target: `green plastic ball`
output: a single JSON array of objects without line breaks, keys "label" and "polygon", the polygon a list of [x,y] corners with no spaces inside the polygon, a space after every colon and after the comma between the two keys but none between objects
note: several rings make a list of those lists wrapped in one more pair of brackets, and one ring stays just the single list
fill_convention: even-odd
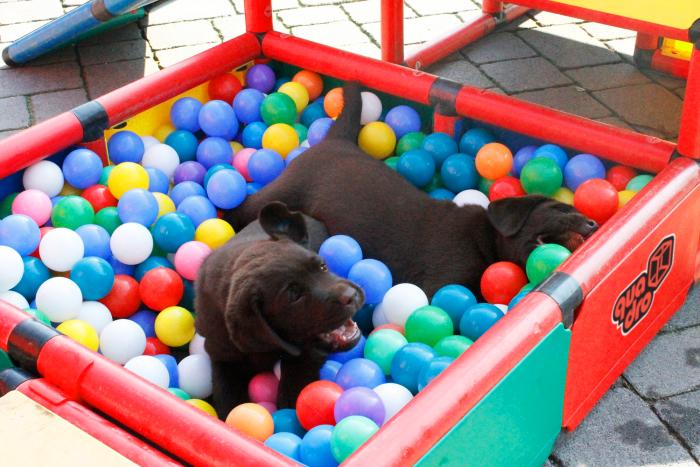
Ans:
[{"label": "green plastic ball", "polygon": [[399,140],[395,149],[397,156],[401,156],[404,153],[410,150],[415,149],[421,149],[422,145],[425,135],[421,132],[411,132],[402,136]]},{"label": "green plastic ball", "polygon": [[12,193],[3,199],[2,203],[0,203],[0,220],[12,214],[12,204],[19,193]]},{"label": "green plastic ball", "polygon": [[439,356],[447,356],[455,359],[468,349],[474,342],[466,337],[459,335],[443,337],[435,346],[434,349]]},{"label": "green plastic ball", "polygon": [[405,326],[406,337],[409,342],[418,342],[433,346],[438,342],[445,337],[453,335],[453,323],[448,313],[437,307],[428,305],[417,309],[408,317]]},{"label": "green plastic ball", "polygon": [[430,192],[436,189],[443,188],[444,186],[442,182],[442,179],[439,173],[435,173],[431,181],[424,187],[423,188],[424,191],[429,193]]},{"label": "green plastic ball", "polygon": [[116,207],[107,207],[100,210],[95,216],[95,224],[99,225],[105,229],[111,235],[117,227],[121,225],[122,223],[119,217],[118,212]]},{"label": "green plastic ball", "polygon": [[653,178],[653,176],[644,174],[636,176],[629,181],[625,188],[627,190],[638,192],[648,184]]},{"label": "green plastic ball", "polygon": [[298,136],[299,140],[299,142],[303,142],[307,139],[308,129],[303,124],[299,123],[294,123],[293,127]]},{"label": "green plastic ball", "polygon": [[276,92],[270,94],[264,98],[260,108],[262,118],[267,125],[272,125],[278,123],[285,123],[292,126],[295,122],[297,114],[296,109],[296,105],[293,99],[285,94]]},{"label": "green plastic ball", "polygon": [[490,188],[494,182],[494,180],[489,180],[485,178],[480,178],[478,189],[487,196],[489,196],[489,192]]},{"label": "green plastic ball", "polygon": [[331,435],[330,444],[332,455],[338,463],[341,463],[347,458],[373,435],[379,428],[375,422],[364,416],[352,415],[341,420],[335,427]]},{"label": "green plastic ball", "polygon": [[526,274],[531,283],[536,285],[541,283],[545,279],[562,263],[571,255],[570,251],[561,245],[555,244],[543,244],[534,249],[527,259],[526,266]]},{"label": "green plastic ball", "polygon": [[407,338],[397,331],[390,329],[381,329],[372,333],[367,339],[364,349],[364,357],[373,361],[381,368],[385,375],[391,374],[391,363],[394,356],[402,347],[408,343]]},{"label": "green plastic ball", "polygon": [[400,158],[396,156],[392,156],[384,160],[384,163],[390,168],[395,171],[397,170],[397,165]]},{"label": "green plastic ball", "polygon": [[94,223],[95,215],[94,210],[91,204],[85,199],[79,196],[70,195],[60,199],[53,208],[51,216],[51,222],[54,227],[62,227],[74,230],[83,225]]},{"label": "green plastic ball", "polygon": [[49,318],[42,312],[36,309],[30,308],[24,310],[25,312],[39,321],[49,326],[51,326],[51,322]]},{"label": "green plastic ball", "polygon": [[563,177],[562,171],[555,160],[545,157],[536,157],[525,164],[521,171],[520,178],[521,184],[525,192],[529,194],[540,194],[546,196],[552,196],[561,188]]},{"label": "green plastic ball", "polygon": [[172,387],[167,389],[170,393],[183,400],[187,400],[191,399],[190,395],[181,389]]},{"label": "green plastic ball", "polygon": [[7,354],[2,350],[0,350],[0,371],[10,368],[14,368],[14,365]]},{"label": "green plastic ball", "polygon": [[98,184],[102,185],[107,186],[107,182],[109,178],[109,176],[114,167],[113,165],[107,165],[109,166],[105,166],[102,170],[101,176],[99,181]]}]

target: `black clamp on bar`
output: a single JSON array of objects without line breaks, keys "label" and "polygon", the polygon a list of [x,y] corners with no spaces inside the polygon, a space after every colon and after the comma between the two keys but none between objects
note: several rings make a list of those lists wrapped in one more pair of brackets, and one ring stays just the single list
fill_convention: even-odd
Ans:
[{"label": "black clamp on bar", "polygon": [[533,290],[547,295],[557,303],[562,313],[562,322],[566,328],[570,328],[574,320],[574,313],[583,300],[583,293],[578,281],[568,274],[561,272],[556,272]]},{"label": "black clamp on bar", "polygon": [[454,117],[457,116],[456,109],[456,102],[457,96],[463,86],[462,84],[444,78],[438,77],[432,85],[429,91],[429,102],[434,107],[436,112],[442,115]]},{"label": "black clamp on bar", "polygon": [[102,137],[103,133],[108,127],[109,119],[106,111],[102,105],[97,101],[93,100],[75,108],[71,111],[79,121],[83,129],[83,142],[87,142],[94,141]]},{"label": "black clamp on bar", "polygon": [[18,324],[11,332],[8,339],[7,354],[22,368],[33,373],[37,373],[37,360],[44,345],[51,339],[57,336],[61,335],[58,331],[35,319],[28,319]]},{"label": "black clamp on bar", "polygon": [[18,388],[23,383],[34,378],[31,374],[19,368],[8,368],[0,372],[0,397]]}]

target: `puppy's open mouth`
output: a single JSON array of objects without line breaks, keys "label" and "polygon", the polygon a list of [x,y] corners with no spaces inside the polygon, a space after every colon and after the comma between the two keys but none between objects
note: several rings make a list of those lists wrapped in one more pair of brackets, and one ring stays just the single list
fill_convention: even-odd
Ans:
[{"label": "puppy's open mouth", "polygon": [[354,346],[359,339],[361,334],[361,332],[358,326],[352,319],[348,319],[340,326],[332,331],[320,334],[319,339],[328,346],[329,350],[334,351],[339,351],[346,350]]}]

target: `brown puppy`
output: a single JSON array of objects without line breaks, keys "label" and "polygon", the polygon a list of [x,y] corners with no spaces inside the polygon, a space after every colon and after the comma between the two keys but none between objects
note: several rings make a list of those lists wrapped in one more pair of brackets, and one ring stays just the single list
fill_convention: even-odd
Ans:
[{"label": "brown puppy", "polygon": [[349,349],[358,341],[360,332],[352,317],[364,302],[363,292],[355,285],[330,273],[321,258],[315,252],[328,234],[322,224],[297,212],[290,212],[283,203],[270,203],[261,210],[259,220],[249,225],[225,245],[211,254],[200,268],[196,284],[196,330],[206,338],[205,347],[212,360],[214,405],[219,415],[224,418],[234,406],[247,400],[247,382],[259,371],[269,371],[278,359],[282,361],[278,400],[278,407],[293,407],[300,389],[318,378],[319,370],[329,352]]},{"label": "brown puppy", "polygon": [[323,222],[331,235],[344,234],[354,237],[362,246],[366,257],[376,258],[385,262],[392,272],[395,283],[408,282],[418,285],[430,296],[441,286],[451,283],[463,284],[478,294],[480,277],[487,265],[500,260],[514,261],[523,267],[529,254],[539,243],[555,242],[575,250],[598,226],[579,213],[572,207],[541,196],[528,196],[492,202],[487,210],[477,206],[459,207],[450,201],[432,199],[383,163],[368,156],[356,144],[360,126],[361,98],[356,83],[344,87],[345,104],[343,112],[323,141],[307,150],[286,169],[280,177],[249,198],[238,208],[228,214],[228,219],[235,225],[244,225],[253,220],[261,207],[270,201],[279,200]]}]

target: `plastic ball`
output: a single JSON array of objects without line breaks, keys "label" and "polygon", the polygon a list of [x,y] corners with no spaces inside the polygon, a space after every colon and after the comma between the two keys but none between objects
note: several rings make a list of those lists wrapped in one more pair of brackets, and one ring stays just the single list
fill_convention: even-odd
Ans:
[{"label": "plastic ball", "polygon": [[620,209],[626,205],[634,196],[636,194],[634,191],[628,190],[618,191],[618,209]]},{"label": "plastic ball", "polygon": [[278,123],[270,126],[264,132],[262,140],[262,147],[266,149],[270,149],[283,156],[284,157],[291,151],[299,145],[299,138],[294,128],[288,124],[282,123]]},{"label": "plastic ball", "polygon": [[303,440],[297,435],[292,433],[281,432],[279,433],[275,433],[264,441],[264,445],[273,450],[294,460],[300,460],[300,447]]},{"label": "plastic ball", "polygon": [[557,163],[553,159],[545,157],[533,157],[522,169],[520,175],[520,179],[522,186],[526,193],[531,194],[539,194],[547,196],[551,196],[561,187],[563,179],[562,171]]},{"label": "plastic ball", "polygon": [[106,186],[100,185],[95,185],[88,188],[82,192],[81,196],[91,204],[95,213],[106,207],[116,207],[118,202],[116,198],[111,194]]},{"label": "plastic ball", "polygon": [[418,392],[418,377],[423,367],[437,355],[431,347],[425,344],[416,342],[407,344],[397,351],[392,361],[391,368],[391,375],[393,382],[400,384],[405,387],[414,394]]},{"label": "plastic ball", "polygon": [[401,155],[397,165],[397,171],[413,185],[420,188],[428,184],[434,176],[436,168],[435,161],[430,153],[421,149],[417,149],[408,151]]},{"label": "plastic ball", "polygon": [[385,383],[374,388],[373,391],[381,398],[385,411],[385,423],[398,413],[402,408],[412,400],[413,394],[406,388],[400,384],[392,383]]},{"label": "plastic ball", "polygon": [[302,112],[300,116],[300,123],[309,128],[317,120],[324,118],[328,118],[327,114],[326,114],[322,103],[317,102],[308,105]]},{"label": "plastic ball", "polygon": [[220,137],[208,137],[201,142],[197,149],[196,158],[198,162],[208,169],[217,164],[229,163],[232,161],[233,153],[232,149],[228,141]]},{"label": "plastic ball", "polygon": [[196,137],[192,132],[185,130],[176,130],[168,135],[164,142],[167,145],[175,150],[181,162],[190,161],[195,160],[196,152],[198,145],[198,141]]},{"label": "plastic ball", "polygon": [[253,181],[260,183],[264,185],[270,183],[281,174],[285,167],[284,161],[281,155],[274,151],[269,149],[261,149],[252,154],[248,162],[248,171]]},{"label": "plastic ball", "polygon": [[241,140],[244,146],[249,148],[260,149],[262,148],[262,142],[264,134],[268,127],[264,122],[252,122],[245,127],[242,132],[241,136]]},{"label": "plastic ball", "polygon": [[[409,133],[421,131],[421,121],[420,116],[417,111],[410,107],[405,105],[399,105],[389,110],[384,119],[385,123],[391,127],[398,139]],[[379,109],[381,115],[381,102]]]},{"label": "plastic ball", "polygon": [[220,137],[225,138],[231,134],[235,134],[238,132],[239,124],[232,106],[221,100],[211,100],[203,105],[198,116],[198,122],[201,129],[205,134],[211,137]]},{"label": "plastic ball", "polygon": [[323,88],[323,81],[320,75],[312,71],[306,70],[302,70],[293,75],[292,81],[303,85],[307,91],[310,100],[315,100],[321,95]]},{"label": "plastic ball", "polygon": [[120,198],[117,208],[120,219],[124,223],[134,222],[146,226],[151,226],[158,216],[159,210],[158,202],[153,194],[147,190],[139,189],[134,189],[127,192]]},{"label": "plastic ball", "polygon": [[97,334],[101,333],[105,326],[112,322],[112,317],[107,307],[99,302],[93,301],[83,302],[77,315],[77,319],[87,323],[92,327]]},{"label": "plastic ball", "polygon": [[81,237],[74,231],[64,228],[54,228],[46,233],[41,240],[39,247],[40,258],[49,269],[60,272],[68,271],[84,256],[84,246]]},{"label": "plastic ball", "polygon": [[[133,162],[140,163],[144,153],[145,147],[144,143],[140,136],[133,132],[128,130],[124,130],[115,133],[109,138],[107,146],[109,156],[111,163],[118,164],[124,162]],[[68,182],[76,186],[72,182]]]},{"label": "plastic ball", "polygon": [[358,358],[362,358],[364,354],[364,349],[366,342],[366,338],[361,334],[360,338],[355,345],[351,348],[345,351],[339,352],[334,352],[328,355],[328,359],[342,363],[345,363],[353,359]]},{"label": "plastic ball", "polygon": [[156,245],[167,253],[173,253],[177,251],[179,247],[188,242],[194,240],[196,231],[191,219],[184,214],[175,212],[164,215],[158,219],[154,226],[152,231],[154,240]]},{"label": "plastic ball", "polygon": [[232,209],[240,205],[245,199],[247,195],[246,182],[243,176],[235,170],[221,170],[212,175],[206,187],[207,194],[212,203],[217,207],[223,209]]},{"label": "plastic ball", "polygon": [[619,203],[618,192],[611,183],[604,179],[590,179],[580,185],[574,194],[574,207],[584,215],[601,225],[616,213],[618,208]]},{"label": "plastic ball", "polygon": [[[167,389],[171,394],[184,401],[191,401],[190,396],[184,391],[175,387],[171,387]],[[209,404],[203,401],[195,399],[193,400],[197,402],[202,402],[211,408],[211,412],[195,404],[190,404],[197,407],[204,411],[209,413],[212,417],[218,417],[214,408]]]},{"label": "plastic ball", "polygon": [[300,393],[296,402],[296,409],[299,420],[304,429],[309,430],[319,425],[335,425],[334,412],[334,405],[344,390],[338,384],[328,381],[315,381],[306,386]]},{"label": "plastic ball", "polygon": [[524,196],[526,194],[521,185],[519,180],[510,176],[505,176],[494,181],[489,190],[489,198],[491,202],[496,201],[501,199]]},{"label": "plastic ball", "polygon": [[385,410],[381,398],[371,389],[364,387],[354,387],[345,391],[336,402],[334,409],[334,416],[337,423],[350,416],[357,415],[365,416],[373,421],[379,426],[383,423],[385,416]]},{"label": "plastic ball", "polygon": [[7,291],[3,292],[0,292],[0,300],[4,301],[17,308],[21,310],[24,310],[30,307],[29,303],[25,297],[21,294],[15,291]]},{"label": "plastic ball", "polygon": [[177,100],[170,109],[170,120],[177,130],[186,130],[193,133],[198,131],[200,128],[198,119],[199,113],[202,107],[202,103],[195,98],[185,97]]},{"label": "plastic ball", "polygon": [[53,322],[61,322],[76,318],[80,309],[82,302],[82,294],[77,284],[69,279],[62,277],[53,277],[44,282],[37,290],[36,299],[36,307],[43,313]]},{"label": "plastic ball", "polygon": [[[143,329],[148,339],[149,338],[155,337],[155,320],[157,316],[156,312],[146,309],[142,309],[135,313],[129,317],[130,320],[136,322]],[[174,385],[172,382],[170,386]]]},{"label": "plastic ball", "polygon": [[[102,162],[97,154],[88,149],[80,148],[69,153],[65,159],[62,166],[65,180],[74,187],[80,189],[85,189],[99,182],[103,167]],[[137,136],[138,142],[142,144],[141,139]]]},{"label": "plastic ball", "polygon": [[487,179],[494,180],[507,175],[511,171],[513,160],[511,151],[505,145],[498,143],[488,143],[479,150],[476,156],[475,162],[476,168],[480,175]]},{"label": "plastic ball", "polygon": [[139,188],[147,190],[149,186],[149,179],[148,174],[143,166],[130,162],[126,162],[115,166],[111,171],[107,182],[110,193],[118,200],[125,193],[130,190]]},{"label": "plastic ball", "polygon": [[344,389],[347,389],[360,386],[365,387],[372,388],[385,382],[385,377],[381,368],[374,362],[365,358],[355,358],[345,363],[336,376],[336,383]]},{"label": "plastic ball", "polygon": [[48,160],[44,160],[32,165],[25,170],[22,178],[22,182],[25,189],[35,189],[43,192],[50,197],[54,197],[60,193],[64,184],[64,178],[63,173],[58,165]]},{"label": "plastic ball", "polygon": [[394,286],[389,289],[384,296],[381,305],[384,314],[388,322],[404,327],[407,319],[413,311],[428,304],[428,299],[424,292],[420,288],[415,285],[407,283],[402,283]]},{"label": "plastic ball", "polygon": [[448,134],[439,132],[435,132],[426,136],[423,140],[422,145],[422,149],[430,153],[434,159],[436,167],[440,167],[449,156],[458,152],[458,146],[454,139]]},{"label": "plastic ball", "polygon": [[614,186],[617,191],[621,191],[625,190],[627,185],[637,174],[635,170],[629,167],[621,165],[617,165],[609,168],[605,177],[607,181],[608,181]]},{"label": "plastic ball", "polygon": [[556,145],[552,144],[546,144],[539,147],[534,151],[533,158],[542,157],[548,158],[556,162],[559,168],[563,171],[568,161],[568,157],[565,151],[560,147]]},{"label": "plastic ball", "polygon": [[171,269],[162,267],[153,269],[145,273],[140,282],[139,289],[139,293],[142,301],[145,305],[154,310],[159,311],[178,304],[182,298],[184,291],[184,285],[181,278],[178,273]]},{"label": "plastic ball", "polygon": [[391,288],[392,282],[392,277],[391,273],[384,263],[374,259],[364,259],[354,264],[348,273],[348,279],[361,287],[365,294],[365,303],[370,304],[376,304],[382,301],[385,293]]},{"label": "plastic ball", "polygon": [[[155,329],[156,335],[161,342],[171,347],[179,347],[190,342],[195,333],[194,318],[188,310],[178,306],[169,306],[161,311],[156,318],[155,325]],[[170,269],[160,268],[153,271],[171,271]]]},{"label": "plastic ball", "polygon": [[157,142],[164,142],[170,134],[177,129],[171,124],[165,123],[157,128],[153,134],[153,135]]},{"label": "plastic ball", "polygon": [[46,315],[38,310],[31,308],[27,308],[22,311],[26,312],[29,315],[41,322],[49,326],[53,325]]},{"label": "plastic ball", "polygon": [[276,78],[275,74],[271,67],[265,64],[255,64],[246,73],[245,77],[246,85],[250,88],[256,89],[264,93],[268,93],[273,89]]},{"label": "plastic ball", "polygon": [[211,99],[221,100],[227,102],[232,102],[235,97],[243,88],[239,79],[232,74],[224,73],[211,80],[208,85],[208,93]]},{"label": "plastic ball", "polygon": [[[10,288],[14,291],[19,293],[28,300],[33,300],[40,285],[50,277],[49,269],[37,258],[28,256],[22,258],[23,268],[23,273],[18,283]],[[9,265],[12,269],[11,273],[17,273],[17,269],[16,257],[8,261]],[[0,253],[0,261],[6,258]],[[0,284],[0,292],[4,291]],[[7,263],[2,262],[4,268]],[[0,283],[2,282],[2,278],[0,278]]]},{"label": "plastic ball", "polygon": [[260,108],[260,113],[263,120],[267,125],[272,125],[278,123],[284,123],[291,125],[295,122],[297,114],[296,105],[293,99],[287,95],[279,92],[275,92],[264,98]]},{"label": "plastic ball", "polygon": [[451,364],[455,360],[451,357],[443,356],[438,356],[426,364],[420,372],[418,380],[418,390],[421,391],[435,378]]},{"label": "plastic ball", "polygon": [[408,151],[414,149],[422,149],[423,142],[425,138],[425,134],[418,131],[407,133],[400,138],[397,143],[396,148],[396,155],[399,156]]},{"label": "plastic ball", "polygon": [[[207,170],[201,163],[192,160],[181,163],[174,172],[173,180],[176,185],[182,182],[189,181],[194,182],[198,184],[203,185],[204,180]],[[166,191],[163,193],[167,193],[167,189]]]},{"label": "plastic ball", "polygon": [[361,416],[349,416],[341,421],[335,428],[331,436],[331,451],[336,461],[340,463],[346,459],[372,436],[378,429],[377,424],[368,418]]},{"label": "plastic ball", "polygon": [[13,214],[0,220],[0,245],[11,247],[21,255],[25,256],[30,254],[36,250],[40,243],[41,235],[39,227],[33,219],[23,214]]},{"label": "plastic ball", "polygon": [[19,193],[12,202],[12,213],[24,215],[32,219],[38,226],[42,226],[49,220],[52,209],[52,204],[50,199],[45,193],[38,190],[31,189]]},{"label": "plastic ball", "polygon": [[562,263],[571,255],[571,252],[563,246],[556,244],[544,244],[535,248],[528,257],[526,264],[526,273],[530,283],[537,285],[545,279]]},{"label": "plastic ball", "polygon": [[197,241],[191,241],[180,246],[175,254],[174,261],[175,268],[180,275],[186,279],[191,280],[195,280],[199,269],[206,258],[212,251],[210,247],[204,243]]},{"label": "plastic ball", "polygon": [[453,324],[450,315],[438,307],[428,305],[417,309],[410,315],[406,321],[405,326],[406,339],[410,342],[420,342],[428,345],[433,346],[443,338],[453,334]]},{"label": "plastic ball", "polygon": [[459,206],[474,205],[480,206],[487,209],[490,202],[488,197],[480,191],[472,189],[468,189],[460,192],[453,198],[453,202]]},{"label": "plastic ball", "polygon": [[279,381],[272,372],[266,372],[255,375],[250,381],[248,385],[248,391],[249,399],[254,402],[276,402]]},{"label": "plastic ball", "polygon": [[204,196],[197,195],[185,198],[177,207],[177,212],[185,215],[189,217],[193,223],[196,228],[203,222],[208,219],[216,218],[217,216],[216,208],[209,199]]},{"label": "plastic ball", "polygon": [[239,92],[234,99],[233,104],[234,111],[239,121],[246,124],[249,124],[256,121],[261,121],[260,107],[265,97],[263,93],[256,89],[248,88]]},{"label": "plastic ball", "polygon": [[431,301],[431,305],[439,308],[445,311],[451,317],[453,324],[453,329],[456,333],[459,329],[459,324],[462,316],[466,310],[477,303],[475,295],[467,288],[461,285],[455,284],[450,284],[442,287],[436,292]]},{"label": "plastic ball", "polygon": [[[377,95],[371,92],[361,91],[362,108],[360,120],[362,126],[380,119],[382,112],[382,105],[381,101]],[[394,124],[401,125],[400,116],[395,114],[392,118],[394,122]],[[420,129],[420,118],[418,118],[418,125]],[[387,122],[391,127],[392,123]]]},{"label": "plastic ball", "polygon": [[464,133],[460,139],[459,146],[459,152],[463,153],[469,156],[475,157],[480,149],[486,144],[494,142],[495,138],[490,131],[482,128],[472,128]]},{"label": "plastic ball", "polygon": [[382,160],[386,158],[392,154],[396,145],[396,137],[390,126],[383,122],[376,121],[366,125],[360,130],[358,138],[358,143],[361,149],[374,158]]},{"label": "plastic ball", "polygon": [[94,328],[87,322],[77,319],[72,319],[63,322],[55,328],[56,330],[84,346],[96,352],[99,346],[99,341],[98,334]]},{"label": "plastic ball", "polygon": [[531,160],[534,156],[537,146],[525,146],[519,149],[513,156],[513,163],[512,172],[515,177],[520,177],[521,171],[525,164]]},{"label": "plastic ball", "polygon": [[342,366],[342,363],[334,360],[326,360],[319,371],[319,379],[322,380],[334,382],[337,376],[337,372],[339,371]]},{"label": "plastic ball", "polygon": [[195,398],[205,399],[211,395],[212,391],[212,376],[211,361],[207,355],[190,355],[181,360],[178,365],[178,375],[180,388],[185,391],[191,396]]},{"label": "plastic ball", "polygon": [[152,356],[144,355],[140,355],[130,359],[130,360],[125,363],[124,368],[139,376],[155,385],[165,389],[169,387],[170,383],[170,379],[168,371],[164,364],[158,359]]},{"label": "plastic ball", "polygon": [[505,314],[495,305],[480,303],[469,308],[463,315],[460,321],[460,333],[469,339],[475,341],[496,323]]},{"label": "plastic ball", "polygon": [[[303,141],[307,139],[308,135],[308,128],[302,124],[300,123],[295,123],[292,127],[297,135],[299,141]],[[302,149],[300,148],[294,148],[297,149]]]},{"label": "plastic ball", "polygon": [[233,165],[236,170],[244,177],[246,181],[252,181],[248,172],[248,163],[250,158],[257,150],[253,148],[244,148],[235,154],[233,161]]},{"label": "plastic ball", "polygon": [[324,97],[323,103],[324,109],[327,115],[331,118],[337,118],[341,114],[344,104],[344,98],[343,89],[339,87],[336,87],[327,92],[327,93]]},{"label": "plastic ball", "polygon": [[89,224],[93,223],[95,214],[93,209],[89,202],[80,196],[71,195],[63,197],[57,202],[52,211],[51,222],[54,227],[65,227],[74,230],[83,225]]},{"label": "plastic ball", "polygon": [[558,190],[552,196],[553,199],[560,202],[570,205],[573,205],[574,199],[574,193],[567,188],[563,187]]},{"label": "plastic ball", "polygon": [[605,168],[602,162],[595,156],[588,154],[579,154],[570,159],[567,163],[564,169],[564,180],[567,187],[574,191],[584,182],[591,179],[600,178],[605,178]]},{"label": "plastic ball", "polygon": [[252,403],[245,403],[235,407],[228,415],[226,419],[226,424],[255,439],[262,442],[274,434],[274,425],[271,414],[265,408],[258,404]]},{"label": "plastic ball", "polygon": [[278,92],[285,94],[292,98],[295,104],[297,112],[300,112],[308,105],[310,96],[308,91],[305,86],[297,82],[292,81],[284,84],[278,89]]},{"label": "plastic ball", "polygon": [[80,288],[83,298],[87,300],[97,300],[103,298],[111,291],[114,281],[114,272],[110,264],[102,258],[96,257],[87,257],[78,261],[71,270],[70,279],[76,283]]},{"label": "plastic ball", "polygon": [[205,196],[206,192],[204,188],[196,182],[190,181],[184,181],[174,186],[170,193],[170,197],[173,202],[177,206],[183,201],[187,198],[191,196]]},{"label": "plastic ball", "polygon": [[502,261],[491,264],[482,274],[480,286],[482,295],[487,302],[494,304],[506,304],[527,284],[528,280],[523,270],[517,264],[506,261]]},{"label": "plastic ball", "polygon": [[431,198],[436,199],[443,200],[447,200],[451,201],[455,197],[455,193],[443,188],[439,188],[434,190],[433,190],[428,193]]},{"label": "plastic ball", "polygon": [[434,347],[434,349],[438,355],[450,357],[454,359],[458,358],[463,353],[474,343],[471,340],[461,335],[453,335],[442,338]]},{"label": "plastic ball", "polygon": [[638,192],[648,184],[654,177],[650,175],[642,174],[643,175],[638,175],[632,178],[627,184],[625,188],[627,190]]},{"label": "plastic ball", "polygon": [[[212,405],[205,401],[200,399],[190,399],[188,398],[185,402],[201,410],[214,418],[218,418],[218,414]],[[173,388],[169,388],[170,391]]]},{"label": "plastic ball", "polygon": [[335,467],[338,465],[331,451],[330,442],[333,431],[333,427],[329,425],[319,425],[312,429],[303,436],[302,443],[300,447],[300,461],[310,467]]},{"label": "plastic ball", "polygon": [[473,189],[477,187],[479,178],[476,169],[475,163],[473,158],[461,153],[456,153],[447,157],[442,164],[440,171],[441,178],[445,187],[454,192],[460,192],[469,189]]},{"label": "plastic ball", "polygon": [[114,278],[114,283],[109,293],[99,301],[104,305],[108,307],[114,318],[125,318],[129,317],[135,313],[141,304],[138,290],[139,286],[137,281],[132,277],[122,274],[116,274]]},{"label": "plastic ball", "polygon": [[364,357],[374,362],[381,368],[385,375],[391,374],[391,363],[394,356],[398,350],[408,343],[407,339],[400,333],[391,329],[382,329],[373,333],[367,338],[367,342],[365,346]]},{"label": "plastic ball", "polygon": [[112,234],[110,241],[110,247],[115,258],[124,264],[131,265],[139,264],[147,259],[153,251],[153,238],[148,229],[144,226],[134,222],[125,223],[116,228]]},{"label": "plastic ball", "polygon": [[207,219],[198,226],[195,232],[195,240],[204,243],[212,249],[216,249],[222,246],[232,238],[235,234],[234,230],[229,223],[221,219]]}]

